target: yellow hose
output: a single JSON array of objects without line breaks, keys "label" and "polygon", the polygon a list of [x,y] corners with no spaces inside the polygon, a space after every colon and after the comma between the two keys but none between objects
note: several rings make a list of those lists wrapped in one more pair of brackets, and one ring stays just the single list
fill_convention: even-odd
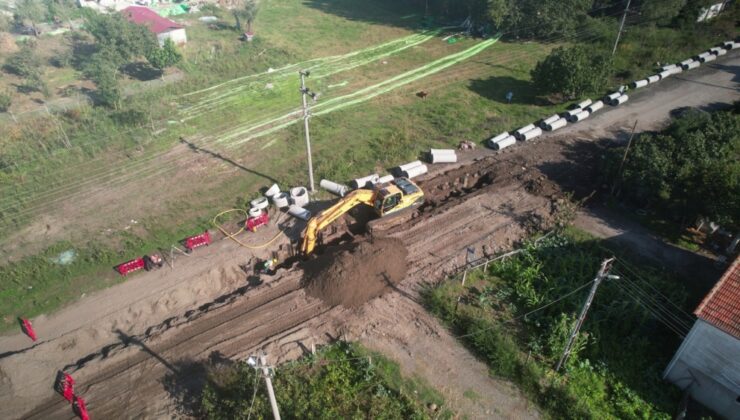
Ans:
[{"label": "yellow hose", "polygon": [[[222,225],[217,222],[217,219],[225,214],[236,212],[240,212],[248,217],[247,211],[243,209],[230,209],[221,212],[214,217],[212,222],[214,226],[218,229],[227,237],[234,241],[241,246],[250,249],[261,249],[267,247],[280,237],[283,232],[278,232],[272,239],[265,243],[260,245],[249,245],[242,242],[235,237],[237,235],[243,232],[245,229],[244,224],[236,233],[230,233],[225,230]],[[277,225],[283,215],[281,213],[275,223]]]}]

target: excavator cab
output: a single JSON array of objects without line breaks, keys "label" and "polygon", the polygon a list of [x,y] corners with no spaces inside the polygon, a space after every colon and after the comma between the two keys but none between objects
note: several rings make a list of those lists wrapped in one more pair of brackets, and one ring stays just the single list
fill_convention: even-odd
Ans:
[{"label": "excavator cab", "polygon": [[399,189],[393,186],[389,186],[380,190],[379,190],[374,203],[375,210],[381,217],[386,214],[391,213],[402,201],[402,195]]}]

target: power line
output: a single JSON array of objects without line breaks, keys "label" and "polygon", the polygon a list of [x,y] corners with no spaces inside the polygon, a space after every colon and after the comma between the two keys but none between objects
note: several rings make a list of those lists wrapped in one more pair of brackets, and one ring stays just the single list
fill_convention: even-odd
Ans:
[{"label": "power line", "polygon": [[687,317],[693,321],[694,317],[676,304],[669,298],[649,282],[642,277],[637,273],[636,269],[631,267],[627,262],[623,261],[617,262],[627,271],[632,275],[643,283],[647,285],[652,291],[662,297],[672,305],[676,309]]}]

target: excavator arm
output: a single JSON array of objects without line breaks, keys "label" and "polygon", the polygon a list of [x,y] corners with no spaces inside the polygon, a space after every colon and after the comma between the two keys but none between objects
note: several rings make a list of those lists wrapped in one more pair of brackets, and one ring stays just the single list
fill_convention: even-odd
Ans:
[{"label": "excavator arm", "polygon": [[366,189],[358,189],[348,194],[331,207],[323,211],[316,216],[310,219],[304,231],[303,239],[300,252],[304,255],[308,255],[313,252],[317,242],[319,233],[337,219],[348,212],[353,208],[361,204],[368,205],[372,207],[374,204],[375,191]]}]

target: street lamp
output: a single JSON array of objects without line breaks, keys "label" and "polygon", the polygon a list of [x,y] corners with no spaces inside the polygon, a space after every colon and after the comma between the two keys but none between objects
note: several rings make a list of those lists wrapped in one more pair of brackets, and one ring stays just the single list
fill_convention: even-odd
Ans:
[{"label": "street lamp", "polygon": [[306,70],[299,71],[301,82],[300,91],[302,95],[303,115],[306,140],[306,144],[308,163],[309,180],[310,186],[310,190],[313,194],[315,190],[313,172],[309,125],[310,112],[307,99],[309,95],[315,103],[319,95],[307,88],[305,84],[305,78],[310,76],[310,71]]}]

